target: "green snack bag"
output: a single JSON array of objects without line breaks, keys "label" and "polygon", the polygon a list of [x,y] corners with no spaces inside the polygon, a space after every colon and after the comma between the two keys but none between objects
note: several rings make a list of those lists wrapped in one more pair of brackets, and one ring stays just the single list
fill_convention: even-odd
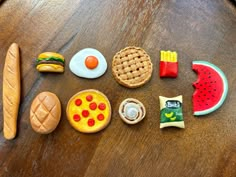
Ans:
[{"label": "green snack bag", "polygon": [[182,95],[179,96],[171,98],[163,97],[164,96],[159,96],[160,102],[160,108],[161,112],[160,119],[160,128],[169,127],[173,126],[176,127],[181,128],[185,128],[182,111]]}]

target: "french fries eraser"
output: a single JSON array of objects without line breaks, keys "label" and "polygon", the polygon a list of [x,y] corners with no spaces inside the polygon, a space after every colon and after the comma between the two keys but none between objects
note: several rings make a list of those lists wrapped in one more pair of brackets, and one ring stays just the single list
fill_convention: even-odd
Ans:
[{"label": "french fries eraser", "polygon": [[161,51],[160,56],[160,77],[165,77],[176,78],[178,74],[178,67],[177,52],[165,51]]}]

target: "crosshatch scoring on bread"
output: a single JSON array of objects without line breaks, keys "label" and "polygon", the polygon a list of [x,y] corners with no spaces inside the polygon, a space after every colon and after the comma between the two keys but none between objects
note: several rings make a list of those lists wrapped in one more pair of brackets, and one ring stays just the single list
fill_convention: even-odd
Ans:
[{"label": "crosshatch scoring on bread", "polygon": [[50,92],[42,92],[36,96],[31,105],[30,114],[30,119],[31,125],[34,131],[41,134],[48,134],[55,130],[60,120],[61,116],[61,106],[60,101],[56,95]]}]

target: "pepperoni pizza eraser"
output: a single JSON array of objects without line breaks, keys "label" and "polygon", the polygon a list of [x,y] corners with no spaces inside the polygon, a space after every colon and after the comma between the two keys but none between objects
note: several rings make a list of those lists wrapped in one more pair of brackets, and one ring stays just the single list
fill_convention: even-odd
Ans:
[{"label": "pepperoni pizza eraser", "polygon": [[72,126],[74,128],[80,132],[85,133],[94,133],[99,131],[107,127],[111,119],[111,114],[112,112],[109,100],[108,99],[104,94],[99,91],[91,89],[87,90],[84,90],[77,93],[70,99],[67,105],[66,111],[68,120],[69,122]]},{"label": "pepperoni pizza eraser", "polygon": [[177,54],[176,52],[166,51],[161,51],[160,64],[160,77],[165,77],[176,78],[178,74],[178,69]]},{"label": "pepperoni pizza eraser", "polygon": [[172,127],[185,128],[183,117],[182,108],[182,95],[179,96],[171,98],[163,97],[164,96],[159,96],[160,102],[160,128],[168,127]]},{"label": "pepperoni pizza eraser", "polygon": [[121,118],[125,123],[130,124],[135,124],[141,121],[145,117],[146,113],[145,107],[144,106],[141,102],[136,99],[132,98],[128,98],[123,101],[122,102],[119,107],[119,114]]}]

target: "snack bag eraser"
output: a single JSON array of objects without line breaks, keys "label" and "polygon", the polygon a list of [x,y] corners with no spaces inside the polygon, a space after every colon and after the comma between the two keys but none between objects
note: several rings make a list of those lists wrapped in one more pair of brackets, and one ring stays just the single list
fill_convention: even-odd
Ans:
[{"label": "snack bag eraser", "polygon": [[159,96],[160,102],[160,111],[161,109],[160,116],[160,128],[168,127],[172,127],[185,128],[182,111],[182,95],[179,96],[171,98],[163,97],[164,96]]}]

